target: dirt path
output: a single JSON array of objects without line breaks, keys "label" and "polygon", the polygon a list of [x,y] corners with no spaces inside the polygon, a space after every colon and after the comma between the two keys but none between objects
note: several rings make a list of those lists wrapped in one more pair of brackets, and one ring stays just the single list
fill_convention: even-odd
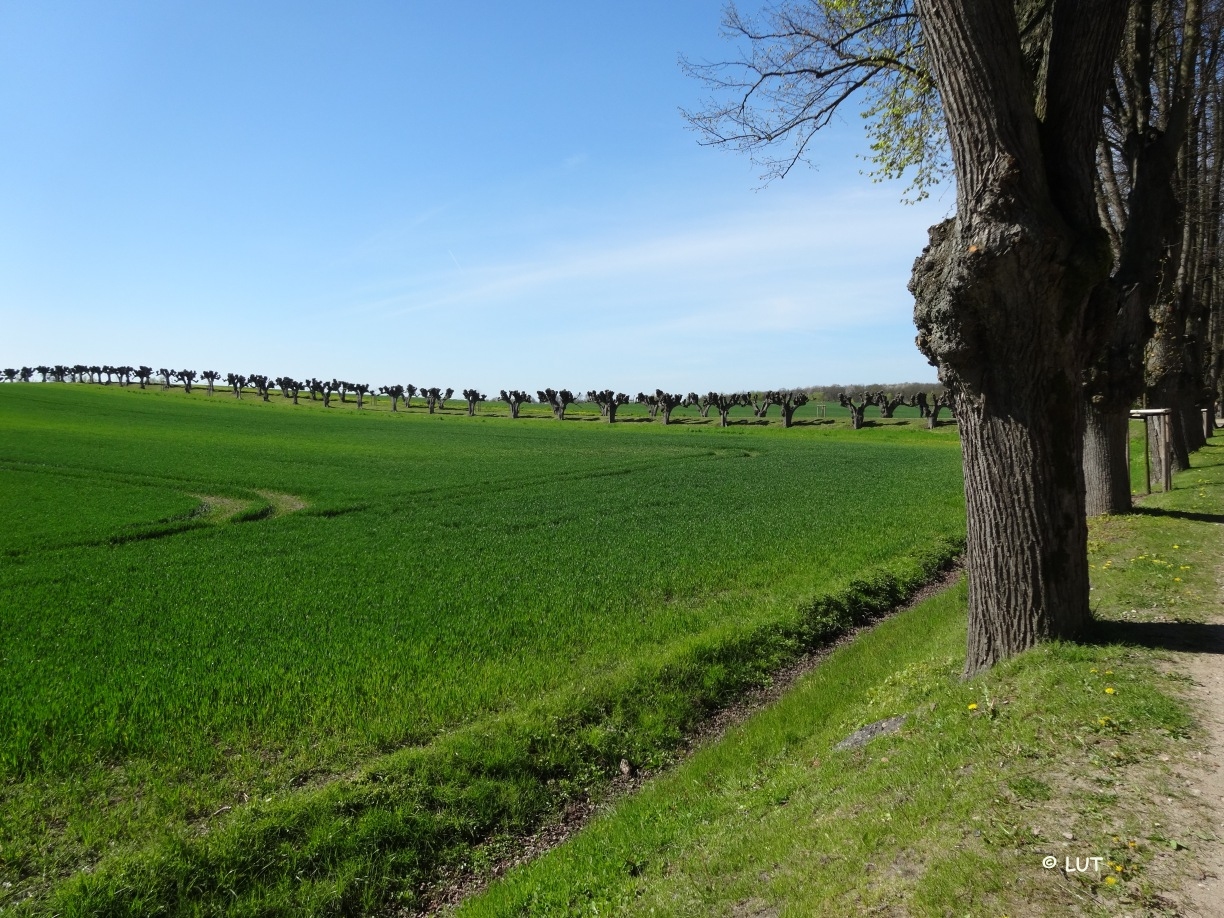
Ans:
[{"label": "dirt path", "polygon": [[1208,734],[1201,778],[1194,782],[1191,792],[1201,796],[1211,810],[1210,817],[1214,840],[1203,839],[1196,859],[1199,876],[1197,882],[1192,878],[1185,891],[1188,907],[1201,916],[1224,916],[1224,638],[1221,634],[1221,619],[1217,615],[1211,639],[1213,645],[1197,652],[1178,653],[1174,667],[1188,675],[1195,681],[1190,695],[1199,705],[1204,727]]}]

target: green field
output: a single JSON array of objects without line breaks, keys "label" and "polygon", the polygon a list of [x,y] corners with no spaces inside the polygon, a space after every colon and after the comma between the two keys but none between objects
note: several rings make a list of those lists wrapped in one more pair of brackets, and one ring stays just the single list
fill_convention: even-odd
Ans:
[{"label": "green field", "polygon": [[683,411],[668,428],[628,410],[611,426],[576,405],[574,420],[508,419],[495,403],[477,415],[338,406],[111,386],[0,385],[0,778],[0,904],[83,914],[140,914],[148,911],[357,913],[396,898],[409,903],[439,865],[462,863],[473,842],[529,826],[570,795],[597,784],[624,756],[641,763],[663,757],[691,721],[821,634],[827,595],[870,606],[913,586],[964,534],[956,429],[886,421],[850,432],[838,408],[787,431],[740,411],[728,430]]}]

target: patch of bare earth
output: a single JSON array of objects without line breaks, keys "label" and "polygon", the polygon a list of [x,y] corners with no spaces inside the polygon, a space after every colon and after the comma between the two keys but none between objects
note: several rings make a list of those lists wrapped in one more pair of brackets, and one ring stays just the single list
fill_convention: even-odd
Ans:
[{"label": "patch of bare earth", "polygon": [[[402,918],[420,918],[448,913],[465,899],[481,891],[512,868],[528,862],[560,845],[574,835],[595,816],[610,809],[621,799],[634,793],[664,770],[636,769],[622,760],[620,772],[597,800],[585,799],[568,801],[558,819],[531,835],[499,842],[499,855],[492,858],[492,867],[483,871],[457,870],[443,873],[431,887],[423,891],[426,907],[415,911],[406,909],[395,913]],[[749,692],[737,702],[714,713],[695,728],[685,739],[668,768],[674,768],[704,746],[717,741],[752,715],[774,704],[802,677],[813,670],[836,649],[854,640],[857,635],[887,617],[909,609],[953,585],[960,577],[962,568],[959,564],[921,589],[905,603],[867,624],[848,632],[831,644],[804,654],[785,667],[773,673],[769,684]],[[755,911],[758,900],[748,900],[737,914],[766,917],[777,914],[768,908]]]},{"label": "patch of bare earth", "polygon": [[255,492],[269,502],[273,509],[272,516],[276,517],[302,510],[307,507],[306,501],[299,497],[294,495],[267,490],[256,490]]},{"label": "patch of bare earth", "polygon": [[197,509],[197,515],[210,522],[219,523],[228,521],[251,506],[252,501],[216,495],[194,494],[192,496],[200,500],[202,505]]}]

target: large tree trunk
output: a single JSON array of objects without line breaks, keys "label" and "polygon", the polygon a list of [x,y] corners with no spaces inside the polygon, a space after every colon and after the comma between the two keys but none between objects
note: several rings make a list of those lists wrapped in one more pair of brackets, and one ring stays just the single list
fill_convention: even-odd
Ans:
[{"label": "large tree trunk", "polygon": [[1029,69],[1012,0],[918,0],[917,7],[946,117],[957,180],[957,217],[931,229],[931,243],[916,263],[911,281],[919,343],[954,396],[965,470],[969,615],[966,675],[973,674],[1046,638],[1070,638],[1082,634],[1090,621],[1082,462],[1083,420],[1082,376],[1089,357],[1084,331],[1089,293],[1110,274],[1111,255],[1099,222],[1093,188],[1094,154],[1104,92],[1125,20],[1126,0],[1092,0],[1043,6],[1046,29],[1027,32],[1034,41],[1044,35],[1039,73]]},{"label": "large tree trunk", "polygon": [[1194,452],[1203,448],[1206,444],[1203,430],[1202,413],[1197,401],[1188,395],[1181,401],[1182,423],[1187,448],[1189,452]]},{"label": "large tree trunk", "polygon": [[[1066,270],[1067,252],[1058,240],[1024,225],[994,227],[976,220],[966,233],[950,221],[932,230],[932,244],[915,266],[916,317],[924,345],[941,358],[940,377],[954,394],[963,452],[968,528],[966,563],[969,580],[968,675],[1048,639],[1081,636],[1089,622],[1086,525],[1082,471],[1083,401],[1079,394],[1083,355],[1075,346],[1078,335],[1065,335],[1058,320],[1084,298],[1084,279]],[[966,237],[976,239],[981,258],[975,272],[967,272],[960,254],[971,247]],[[964,339],[970,333],[973,346],[954,353],[933,337]],[[965,315],[967,322],[938,322],[949,313]]]},{"label": "large tree trunk", "polygon": [[1129,423],[1128,412],[1106,411],[1089,402],[1085,412],[1084,457],[1086,512],[1089,517],[1110,514],[1125,514],[1132,509],[1129,468],[1127,458]]}]

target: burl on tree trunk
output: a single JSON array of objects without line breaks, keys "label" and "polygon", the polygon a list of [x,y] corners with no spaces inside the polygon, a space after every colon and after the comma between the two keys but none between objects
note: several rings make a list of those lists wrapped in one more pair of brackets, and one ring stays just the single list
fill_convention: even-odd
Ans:
[{"label": "burl on tree trunk", "polygon": [[1095,147],[1104,92],[1125,21],[1126,0],[1094,0],[1045,7],[1048,31],[1026,31],[1027,41],[1045,41],[1041,73],[1030,71],[1012,0],[919,0],[917,6],[946,117],[957,180],[957,216],[931,229],[930,244],[916,262],[911,282],[919,344],[951,391],[960,427],[966,492],[969,610],[967,676],[1047,639],[1080,635],[1090,622],[1082,461],[1083,402],[1080,382],[1089,357],[1084,326],[1090,292],[1109,275],[1111,256],[1096,210],[1093,184]]}]

